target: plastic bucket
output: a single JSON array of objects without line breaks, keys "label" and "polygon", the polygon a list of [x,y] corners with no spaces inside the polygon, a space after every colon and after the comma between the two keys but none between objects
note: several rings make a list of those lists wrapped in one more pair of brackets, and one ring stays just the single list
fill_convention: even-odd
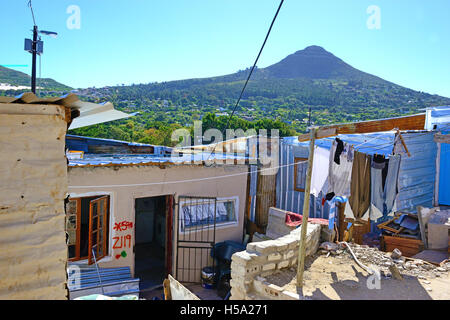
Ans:
[{"label": "plastic bucket", "polygon": [[214,271],[213,267],[204,267],[202,270],[201,274],[201,278],[202,286],[203,287],[207,289],[212,289],[215,285],[216,272]]}]

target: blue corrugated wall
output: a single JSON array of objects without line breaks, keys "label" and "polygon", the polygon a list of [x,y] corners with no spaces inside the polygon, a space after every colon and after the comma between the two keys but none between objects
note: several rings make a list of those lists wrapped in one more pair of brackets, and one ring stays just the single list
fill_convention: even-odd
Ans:
[{"label": "blue corrugated wall", "polygon": [[[450,144],[441,143],[440,161],[439,184],[439,205],[450,205]],[[449,134],[449,132],[442,132],[445,134]]]},{"label": "blue corrugated wall", "polygon": [[[433,139],[434,132],[411,132],[402,134],[411,156],[407,156],[401,143],[397,142],[394,152],[402,154],[402,159],[399,174],[399,194],[397,200],[397,209],[411,212],[415,212],[418,205],[430,207],[433,205],[434,189],[436,173],[436,162],[437,146]],[[309,151],[306,143],[300,144],[296,143],[289,137],[280,143],[280,168],[277,175],[277,207],[292,212],[302,213],[304,193],[294,191],[294,165],[283,167],[294,162],[294,157],[308,158]],[[385,146],[394,140],[394,133],[387,133],[359,135],[364,141],[376,137],[375,141],[371,140],[371,145],[361,152],[372,154],[376,153],[383,154],[389,154],[392,150],[392,146],[386,147],[382,150],[376,145]],[[322,210],[321,197],[316,199],[311,195],[310,217],[328,218],[328,208],[327,204]],[[354,135],[341,135],[342,140],[356,144]]]},{"label": "blue corrugated wall", "polygon": [[397,210],[401,210],[411,212],[416,212],[416,206],[433,207],[433,202],[436,177],[436,164],[437,146],[434,140],[434,132],[415,132],[413,133],[402,133],[406,145],[412,157],[407,156],[401,143],[397,143],[395,147],[395,153],[402,153],[399,175],[399,192],[397,200]]}]

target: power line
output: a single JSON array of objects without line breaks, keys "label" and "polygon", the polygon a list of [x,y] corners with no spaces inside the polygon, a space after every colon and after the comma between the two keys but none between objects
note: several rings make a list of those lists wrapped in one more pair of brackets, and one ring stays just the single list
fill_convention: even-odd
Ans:
[{"label": "power line", "polygon": [[[222,136],[228,127],[233,116],[238,106],[249,81],[252,74],[254,70],[262,52],[264,48],[273,26],[275,22],[279,12],[285,0],[281,0],[281,1],[275,14],[269,28],[267,32],[263,43],[256,58],[247,78],[241,91],[238,99],[234,107],[232,112],[229,117],[226,125],[222,131]],[[208,156],[208,160],[210,159],[209,158],[215,150],[215,146],[214,149],[210,152],[212,153]]]}]

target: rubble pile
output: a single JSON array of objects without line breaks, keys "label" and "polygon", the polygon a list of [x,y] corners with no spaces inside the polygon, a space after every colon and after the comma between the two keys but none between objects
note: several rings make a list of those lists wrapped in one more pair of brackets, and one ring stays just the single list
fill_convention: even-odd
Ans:
[{"label": "rubble pile", "polygon": [[[363,264],[368,267],[374,266],[380,270],[381,275],[387,277],[391,277],[392,275],[390,270],[395,266],[402,275],[406,275],[423,279],[439,277],[445,273],[450,271],[450,260],[440,266],[437,266],[422,260],[409,258],[402,256],[401,251],[397,249],[392,252],[384,252],[376,248],[365,245],[360,245],[353,243],[348,243],[348,244],[358,260]],[[342,243],[333,247],[321,244],[321,248],[323,248],[320,253],[325,254],[331,254],[337,258],[344,258],[353,259],[348,249]]]}]

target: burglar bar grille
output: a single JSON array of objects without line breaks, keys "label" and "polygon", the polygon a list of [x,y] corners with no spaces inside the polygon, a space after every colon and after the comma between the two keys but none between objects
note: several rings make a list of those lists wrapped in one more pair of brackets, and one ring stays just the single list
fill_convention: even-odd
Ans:
[{"label": "burglar bar grille", "polygon": [[176,271],[176,277],[178,281],[188,283],[200,283],[202,270],[205,266],[211,266],[214,270],[214,261],[210,255],[211,249],[215,243],[216,221],[217,199],[213,197],[179,196],[178,201],[177,246]]}]

